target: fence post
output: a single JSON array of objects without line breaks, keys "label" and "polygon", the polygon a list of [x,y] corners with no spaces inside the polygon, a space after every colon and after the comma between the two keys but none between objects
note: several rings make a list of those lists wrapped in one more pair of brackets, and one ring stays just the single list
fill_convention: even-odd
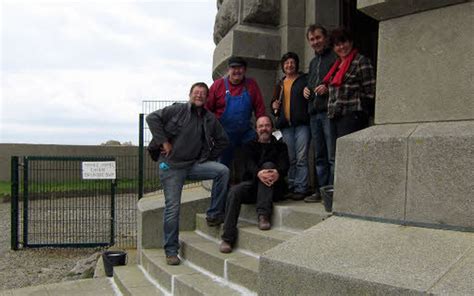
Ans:
[{"label": "fence post", "polygon": [[139,160],[138,158],[139,163],[138,168],[139,168],[138,177],[138,197],[140,200],[143,196],[144,192],[144,114],[140,112],[139,117],[139,143],[138,147],[139,151]]},{"label": "fence post", "polygon": [[115,228],[116,222],[115,203],[115,197],[117,182],[117,180],[116,179],[111,181],[111,238],[110,245],[114,245],[115,243]]},{"label": "fence post", "polygon": [[18,156],[12,156],[11,159],[11,250],[18,250],[18,226],[19,228],[18,220],[19,190],[19,170],[18,168],[19,164],[19,160]]},{"label": "fence post", "polygon": [[23,157],[23,247],[27,247],[28,245],[28,174],[29,168],[28,161],[28,157]]}]

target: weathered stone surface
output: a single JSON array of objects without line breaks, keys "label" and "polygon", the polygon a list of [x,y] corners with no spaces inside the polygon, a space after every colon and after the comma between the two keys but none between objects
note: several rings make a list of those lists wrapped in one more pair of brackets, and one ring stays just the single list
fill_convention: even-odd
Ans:
[{"label": "weathered stone surface", "polygon": [[450,225],[474,228],[474,121],[462,121],[458,122],[445,122],[420,124],[409,140],[409,148],[406,220],[411,221]]},{"label": "weathered stone surface", "polygon": [[415,1],[411,0],[357,0],[357,8],[366,14],[378,20],[385,20],[387,19],[415,13],[428,10],[459,3],[466,2],[469,0],[419,0]]},{"label": "weathered stone surface", "polygon": [[[248,63],[248,68],[260,67],[264,69],[271,69],[274,73],[280,58],[280,37],[277,30],[262,28],[256,28],[242,25],[238,25],[218,43],[213,55],[213,79],[218,79],[227,73],[227,61],[230,56],[234,55],[241,56],[247,59]],[[267,45],[272,44],[272,46]]]},{"label": "weathered stone surface", "polygon": [[247,23],[252,23],[277,26],[279,22],[280,10],[280,0],[243,0],[243,21]]},{"label": "weathered stone surface", "polygon": [[466,255],[461,258],[459,263],[450,270],[429,292],[430,292],[436,295],[472,295],[474,292],[474,281],[473,277],[474,269],[474,248],[472,248],[470,252]]},{"label": "weathered stone surface", "polygon": [[376,217],[399,220],[403,220],[405,203],[407,161],[408,157],[408,137],[415,130],[416,125],[407,124],[403,125],[392,125],[374,126],[338,139],[337,143],[334,200],[333,205],[333,211],[363,216]]},{"label": "weathered stone surface", "polygon": [[472,25],[474,21],[474,2],[456,5],[380,22],[379,31],[378,62],[376,105],[375,123],[392,123],[461,120],[474,120],[474,101],[472,97],[474,90],[474,38],[469,38],[472,34]]},{"label": "weathered stone surface", "polygon": [[[442,278],[458,268],[467,275],[472,275],[474,271],[473,267],[462,259],[470,254],[474,241],[474,233],[401,226],[391,224],[372,222],[333,216],[302,233],[301,235],[283,243],[263,254],[260,259],[260,282],[259,295],[423,295]],[[466,296],[474,292],[467,283]],[[446,287],[446,295],[457,290]]]},{"label": "weathered stone surface", "polygon": [[214,30],[214,43],[217,45],[221,40],[230,30],[238,21],[238,17],[239,1],[229,0],[218,0],[218,11],[215,19]]}]

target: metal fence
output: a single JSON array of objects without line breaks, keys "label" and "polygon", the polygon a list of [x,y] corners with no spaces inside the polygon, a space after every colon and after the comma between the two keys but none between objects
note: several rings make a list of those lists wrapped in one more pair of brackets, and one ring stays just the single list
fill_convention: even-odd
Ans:
[{"label": "metal fence", "polygon": [[[146,148],[152,137],[144,120],[145,116],[153,111],[181,101],[143,101],[142,109],[143,113],[139,115],[139,146],[135,155],[112,155],[105,157],[86,156],[82,157],[46,157],[40,156],[12,157],[11,202],[11,249],[46,246],[59,247],[86,247],[112,245],[123,248],[136,248],[137,232],[137,202],[144,194],[161,190],[156,164],[147,154]],[[115,180],[83,180],[81,163],[85,161],[115,161],[116,176]]]}]

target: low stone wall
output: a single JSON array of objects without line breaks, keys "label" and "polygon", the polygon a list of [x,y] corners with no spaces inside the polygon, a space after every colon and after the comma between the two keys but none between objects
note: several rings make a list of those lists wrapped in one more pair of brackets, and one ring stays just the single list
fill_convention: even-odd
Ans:
[{"label": "low stone wall", "polygon": [[[103,146],[81,145],[62,145],[40,144],[0,144],[0,181],[9,181],[11,173],[11,157],[14,156],[113,156],[118,158],[122,157],[127,162],[127,170],[134,174],[138,169],[138,147],[134,146]],[[145,161],[145,172],[155,172],[152,167],[156,163],[149,161]],[[117,171],[121,170],[119,160],[117,164],[118,166]],[[133,158],[136,157],[136,164]],[[147,153],[144,158],[148,158]]]}]

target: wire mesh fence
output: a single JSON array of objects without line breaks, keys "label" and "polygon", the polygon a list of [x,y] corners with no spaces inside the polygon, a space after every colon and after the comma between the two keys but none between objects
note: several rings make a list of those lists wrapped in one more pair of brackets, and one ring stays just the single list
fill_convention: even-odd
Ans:
[{"label": "wire mesh fence", "polygon": [[[64,247],[81,247],[113,245],[122,248],[135,248],[137,239],[137,201],[146,193],[158,192],[162,189],[158,177],[157,164],[147,155],[146,148],[152,137],[144,120],[147,114],[177,102],[186,102],[185,101],[143,101],[143,114],[140,114],[139,127],[140,134],[139,147],[134,155],[112,155],[105,157],[86,156],[82,157],[44,157],[40,156],[12,157],[12,174],[11,185],[12,209],[11,224],[12,249],[27,247],[53,246]],[[83,180],[81,165],[83,161],[98,161],[113,160],[115,164],[116,178],[112,180]],[[187,187],[196,185],[196,183],[188,183]]]}]

